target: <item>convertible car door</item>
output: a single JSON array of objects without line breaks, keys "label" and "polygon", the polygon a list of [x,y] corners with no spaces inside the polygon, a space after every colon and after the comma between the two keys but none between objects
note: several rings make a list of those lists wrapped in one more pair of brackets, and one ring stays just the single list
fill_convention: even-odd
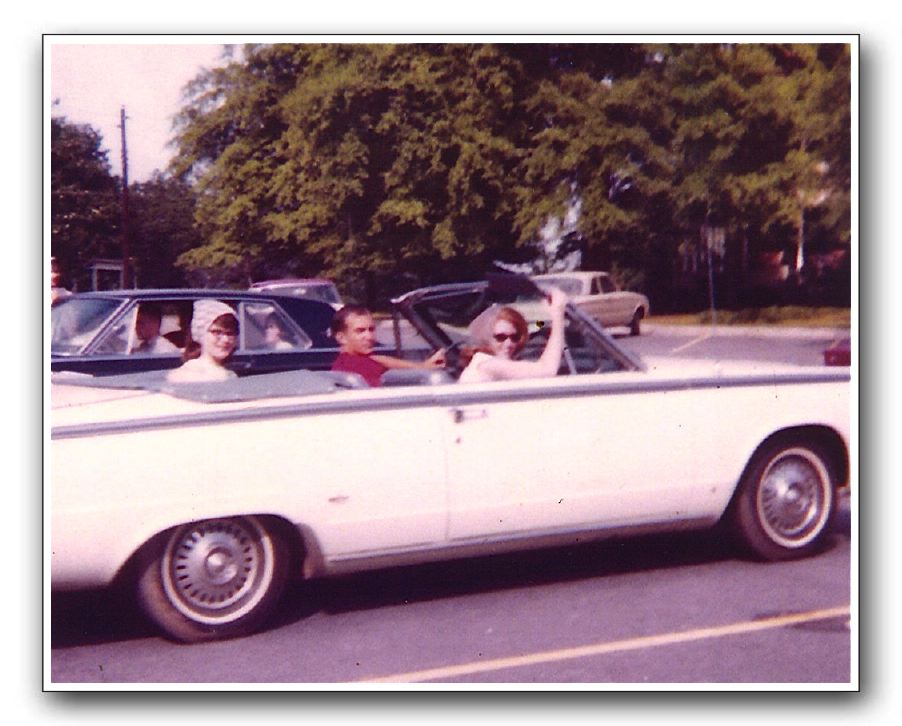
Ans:
[{"label": "convertible car door", "polygon": [[698,516],[710,503],[696,481],[696,468],[704,438],[686,422],[706,419],[691,410],[696,400],[677,392],[620,392],[611,387],[620,373],[460,387],[459,401],[448,409],[449,535],[453,541],[497,536],[526,535],[601,526],[630,526],[646,522]]},{"label": "convertible car door", "polygon": [[280,422],[274,456],[289,442],[299,442],[293,459],[284,459],[303,497],[298,499],[298,522],[316,521],[315,533],[325,556],[335,561],[403,548],[426,547],[443,542],[446,531],[446,474],[439,412],[433,406],[423,405],[413,396],[405,397],[403,389],[370,402],[348,403],[336,398],[334,413],[325,410],[314,416]]}]

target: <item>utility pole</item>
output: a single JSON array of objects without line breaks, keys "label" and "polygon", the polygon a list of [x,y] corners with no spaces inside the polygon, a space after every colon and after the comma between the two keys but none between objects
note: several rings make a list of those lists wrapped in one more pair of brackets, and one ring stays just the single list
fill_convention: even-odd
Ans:
[{"label": "utility pole", "polygon": [[130,241],[128,191],[128,162],[126,138],[126,112],[123,105],[120,110],[121,150],[122,180],[121,203],[121,240],[123,264],[122,277],[122,285],[125,290],[133,287],[130,253]]}]

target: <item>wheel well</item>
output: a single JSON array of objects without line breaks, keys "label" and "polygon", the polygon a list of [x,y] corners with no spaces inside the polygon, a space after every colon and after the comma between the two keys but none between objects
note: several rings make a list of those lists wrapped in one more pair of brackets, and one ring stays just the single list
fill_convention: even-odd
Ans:
[{"label": "wheel well", "polygon": [[288,565],[289,579],[296,580],[306,576],[309,568],[307,561],[309,552],[317,550],[313,541],[313,548],[308,548],[308,544],[298,527],[281,517],[273,515],[257,515],[272,530],[286,542],[289,560]]},{"label": "wheel well", "polygon": [[[306,576],[310,570],[310,565],[307,561],[309,552],[317,552],[315,540],[310,548],[299,528],[280,516],[268,514],[252,514],[282,539],[286,544],[289,555],[288,570],[290,579],[299,579]],[[129,589],[146,566],[162,551],[170,534],[185,522],[166,529],[151,537],[132,554],[116,575],[111,586],[117,589]],[[225,516],[244,516],[246,515],[223,515]],[[307,535],[312,537],[312,531]]]},{"label": "wheel well", "polygon": [[741,483],[761,450],[775,442],[782,441],[799,441],[819,446],[825,455],[829,457],[829,465],[836,478],[836,486],[841,489],[848,484],[849,472],[849,462],[847,449],[840,435],[835,430],[824,426],[813,425],[793,427],[775,432],[762,441],[755,449],[749,457],[738,480],[729,503],[722,514],[721,522],[726,520],[734,510],[741,491]]},{"label": "wheel well", "polygon": [[829,459],[831,470],[836,478],[836,486],[841,489],[848,484],[849,474],[849,461],[847,448],[840,435],[834,430],[825,426],[811,425],[788,428],[773,433],[761,442],[749,458],[743,470],[741,479],[746,473],[760,451],[767,446],[779,441],[792,441],[808,443],[818,446]]}]

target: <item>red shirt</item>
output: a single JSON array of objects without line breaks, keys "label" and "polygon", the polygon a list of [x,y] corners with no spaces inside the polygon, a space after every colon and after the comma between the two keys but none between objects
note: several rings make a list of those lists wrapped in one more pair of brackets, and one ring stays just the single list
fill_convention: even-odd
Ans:
[{"label": "red shirt", "polygon": [[380,363],[367,356],[341,352],[332,365],[331,370],[355,373],[361,375],[371,387],[377,387],[381,385],[381,376],[388,369]]}]

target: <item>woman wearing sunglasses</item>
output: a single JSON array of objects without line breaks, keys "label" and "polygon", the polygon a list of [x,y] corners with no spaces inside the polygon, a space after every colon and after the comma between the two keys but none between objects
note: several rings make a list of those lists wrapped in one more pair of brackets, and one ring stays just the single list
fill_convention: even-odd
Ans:
[{"label": "woman wearing sunglasses", "polygon": [[510,307],[492,306],[479,315],[470,325],[469,334],[472,345],[466,352],[472,356],[459,378],[459,382],[468,383],[555,376],[559,368],[564,346],[564,312],[568,299],[565,293],[552,287],[547,304],[550,308],[551,328],[545,348],[541,356],[535,361],[520,361],[515,359],[528,341],[528,324],[518,311]]},{"label": "woman wearing sunglasses", "polygon": [[191,338],[183,353],[183,365],[168,374],[167,380],[175,382],[223,381],[237,376],[224,365],[237,347],[239,325],[234,309],[219,300],[203,299],[194,301],[191,325]]}]

